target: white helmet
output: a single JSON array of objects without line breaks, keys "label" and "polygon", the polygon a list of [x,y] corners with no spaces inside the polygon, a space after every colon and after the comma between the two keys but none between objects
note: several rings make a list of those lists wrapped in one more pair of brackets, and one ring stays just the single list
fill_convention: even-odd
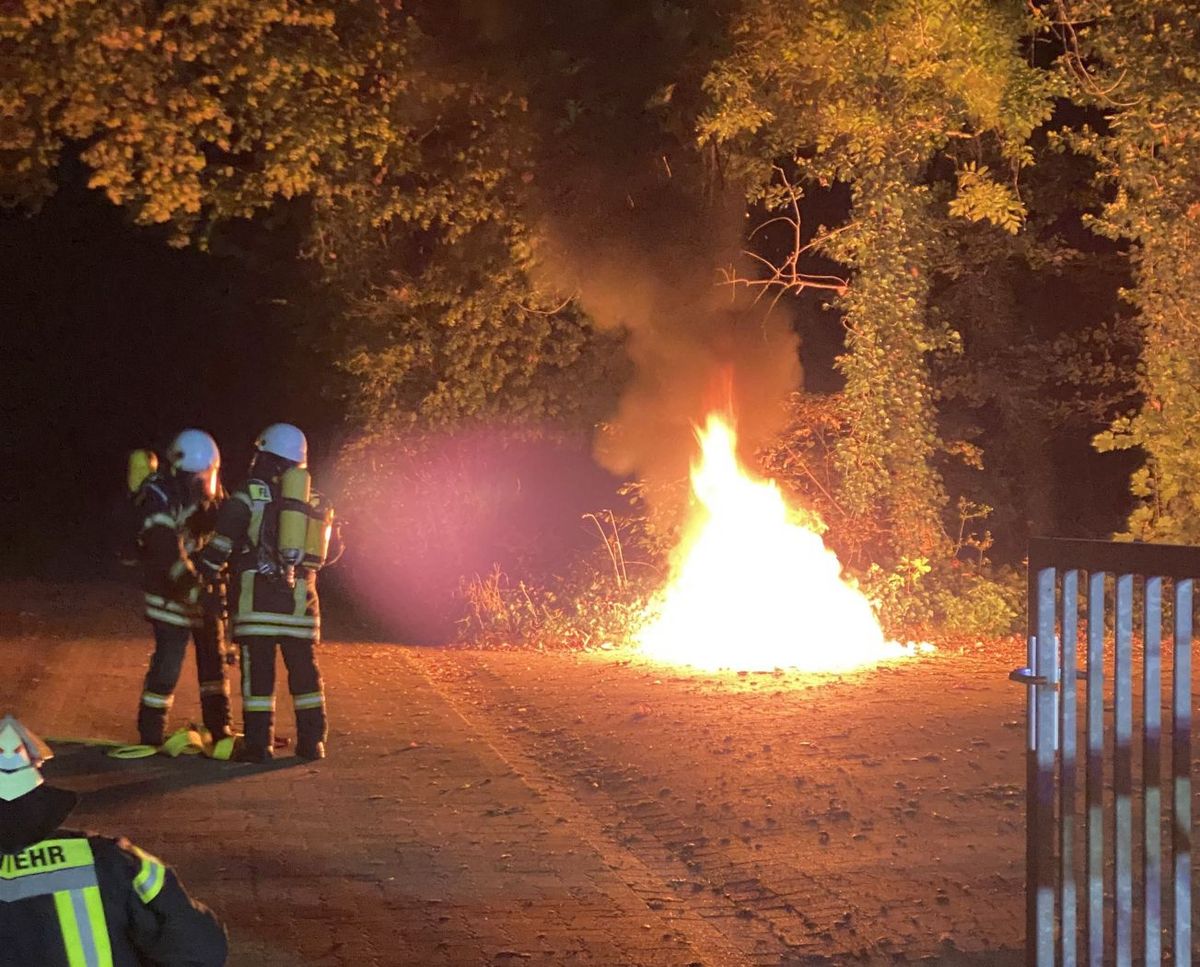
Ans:
[{"label": "white helmet", "polygon": [[256,442],[257,450],[277,455],[304,468],[307,464],[307,441],[303,432],[294,425],[286,423],[275,423],[263,430]]},{"label": "white helmet", "polygon": [[219,450],[213,437],[204,431],[196,429],[185,429],[176,436],[171,445],[168,456],[171,467],[175,470],[191,473],[205,473],[219,468],[220,464]]},{"label": "white helmet", "polygon": [[41,739],[23,726],[9,714],[0,720],[0,800],[12,801],[36,789],[43,781],[40,769],[43,762],[52,757],[53,753]]}]

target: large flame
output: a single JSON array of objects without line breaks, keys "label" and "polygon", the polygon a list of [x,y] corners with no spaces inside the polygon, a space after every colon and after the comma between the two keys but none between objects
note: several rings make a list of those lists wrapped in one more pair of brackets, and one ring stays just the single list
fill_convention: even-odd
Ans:
[{"label": "large flame", "polygon": [[653,659],[708,669],[769,670],[783,667],[816,672],[845,671],[912,654],[912,649],[886,640],[867,598],[841,578],[841,565],[816,532],[802,525],[773,481],[754,478],[741,466],[736,453],[737,436],[731,419],[714,411],[698,434],[702,456],[692,467],[691,482],[697,505],[674,557],[672,577],[638,637],[644,653]]}]

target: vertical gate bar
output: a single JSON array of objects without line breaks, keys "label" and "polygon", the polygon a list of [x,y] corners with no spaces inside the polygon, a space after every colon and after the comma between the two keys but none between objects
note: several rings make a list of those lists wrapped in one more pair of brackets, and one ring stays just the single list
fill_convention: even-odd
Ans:
[{"label": "vertical gate bar", "polygon": [[1076,797],[1077,697],[1076,673],[1078,641],[1078,570],[1073,569],[1063,572],[1061,610],[1061,680],[1059,733],[1061,740],[1059,803],[1060,810],[1059,833],[1060,882],[1059,887],[1060,929],[1060,962],[1063,967],[1075,967],[1077,954],[1077,890],[1075,864]]},{"label": "vertical gate bar", "polygon": [[1190,967],[1192,961],[1191,914],[1191,767],[1192,645],[1193,581],[1175,580],[1172,696],[1173,850],[1173,963],[1178,967]]},{"label": "vertical gate bar", "polygon": [[1162,577],[1146,576],[1144,593],[1143,752],[1143,855],[1142,859],[1144,964],[1148,967],[1158,967],[1161,963],[1162,848],[1161,839],[1161,665]]},{"label": "vertical gate bar", "polygon": [[1114,742],[1114,881],[1115,905],[1114,914],[1116,967],[1132,967],[1132,729],[1132,642],[1133,574],[1119,574],[1116,580],[1116,632],[1114,674]]},{"label": "vertical gate bar", "polygon": [[1090,967],[1103,967],[1104,951],[1104,834],[1103,818],[1104,772],[1104,690],[1105,572],[1092,572],[1088,577],[1087,668],[1087,765],[1086,788],[1087,810],[1087,960]]},{"label": "vertical gate bar", "polygon": [[[1026,714],[1027,718],[1026,743],[1026,938],[1025,964],[1030,965],[1036,964],[1038,928],[1037,905],[1038,899],[1035,885],[1038,881],[1038,850],[1036,817],[1038,813],[1037,712],[1035,687],[1030,683],[1026,689]],[[1036,674],[1037,654],[1036,642],[1037,612],[1036,576],[1031,570],[1029,576],[1029,593],[1027,597],[1028,625],[1026,668],[1031,675]]]},{"label": "vertical gate bar", "polygon": [[1055,957],[1055,790],[1057,714],[1055,697],[1058,679],[1055,606],[1056,572],[1055,568],[1043,568],[1037,574],[1037,630],[1034,674],[1043,679],[1044,684],[1034,684],[1036,712],[1035,728],[1036,806],[1033,818],[1036,856],[1036,967],[1054,967]]}]

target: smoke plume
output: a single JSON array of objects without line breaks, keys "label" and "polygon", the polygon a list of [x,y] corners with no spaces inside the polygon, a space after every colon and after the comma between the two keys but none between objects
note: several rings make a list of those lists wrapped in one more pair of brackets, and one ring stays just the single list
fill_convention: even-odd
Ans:
[{"label": "smoke plume", "polygon": [[766,300],[756,305],[746,289],[725,284],[720,270],[738,263],[744,208],[737,193],[705,194],[682,182],[660,157],[657,168],[646,158],[639,171],[631,164],[576,167],[544,196],[552,199],[541,219],[541,267],[546,281],[565,293],[573,293],[599,328],[624,332],[634,372],[612,420],[597,441],[597,457],[608,470],[646,480],[652,494],[685,477],[696,451],[695,428],[711,409],[730,407],[736,418],[744,458],[781,428],[784,399],[801,381],[797,341],[789,315],[779,308],[767,313]]}]

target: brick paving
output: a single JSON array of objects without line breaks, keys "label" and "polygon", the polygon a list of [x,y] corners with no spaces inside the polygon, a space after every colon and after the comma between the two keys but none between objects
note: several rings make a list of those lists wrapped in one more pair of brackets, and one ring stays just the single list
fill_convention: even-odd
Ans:
[{"label": "brick paving", "polygon": [[[690,677],[604,656],[421,650],[378,644],[333,643],[321,647],[332,724],[329,760],[311,765],[287,756],[266,768],[191,759],[111,760],[97,750],[63,744],[48,771],[86,796],[74,823],[126,836],[172,863],[193,893],[215,908],[230,929],[233,966],[577,964],[659,967],[921,962],[1016,965],[1022,928],[1020,690],[1002,681],[1005,656],[902,668],[864,680]],[[0,588],[3,703],[46,736],[129,739],[149,639],[105,601],[91,620],[57,622]],[[186,667],[173,716],[179,721],[198,709],[194,674]],[[290,703],[281,695],[280,731],[291,733]]]}]

